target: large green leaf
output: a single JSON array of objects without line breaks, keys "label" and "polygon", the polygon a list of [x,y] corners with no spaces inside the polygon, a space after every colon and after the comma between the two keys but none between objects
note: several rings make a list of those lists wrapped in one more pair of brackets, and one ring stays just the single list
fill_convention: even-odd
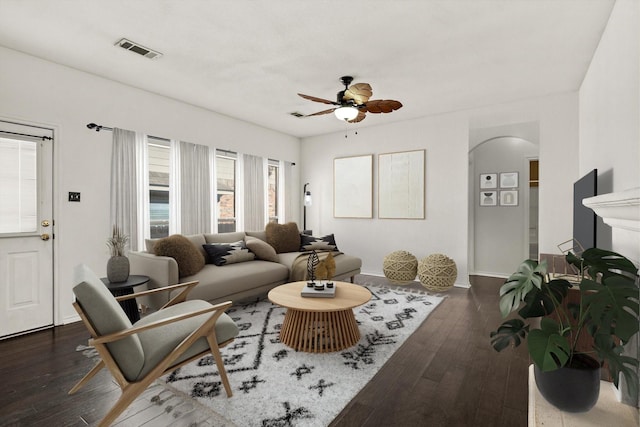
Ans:
[{"label": "large green leaf", "polygon": [[610,276],[605,283],[598,283],[589,279],[583,279],[580,286],[584,305],[590,316],[590,322],[596,326],[598,331],[605,333],[611,333],[617,336],[625,342],[638,332],[639,328],[638,318],[639,314],[638,289],[634,282],[619,276]]},{"label": "large green leaf", "polygon": [[624,349],[622,345],[616,345],[609,334],[597,334],[594,338],[594,348],[601,360],[606,360],[614,383],[617,387],[619,383],[620,372],[624,377],[633,401],[637,401],[639,389],[637,371],[639,364],[638,360],[630,356],[622,355]]},{"label": "large green leaf", "polygon": [[541,290],[546,272],[546,262],[538,263],[533,260],[527,260],[520,264],[516,272],[509,277],[500,289],[500,294],[501,298],[499,304],[501,313],[503,317],[516,310],[525,299],[526,295],[535,287]]},{"label": "large green leaf", "polygon": [[541,289],[534,287],[525,295],[524,299],[525,305],[517,312],[521,317],[526,318],[540,317],[548,315],[554,312],[556,308],[556,304],[561,304],[567,294],[568,290],[572,285],[567,281],[563,279],[557,279],[545,284],[543,281]]},{"label": "large green leaf", "polygon": [[513,319],[506,321],[495,331],[491,332],[490,336],[492,345],[496,351],[500,351],[512,345],[516,347],[520,345],[523,340],[524,340],[529,329],[529,325],[525,325],[523,321],[519,319]]},{"label": "large green leaf", "polygon": [[567,339],[561,335],[559,324],[552,319],[544,317],[541,321],[541,328],[530,331],[528,335],[528,347],[530,356],[536,365],[543,371],[552,371],[566,365],[571,353],[571,348]]},{"label": "large green leaf", "polygon": [[638,270],[632,262],[623,256],[615,252],[598,248],[591,248],[584,251],[579,257],[569,252],[566,257],[567,262],[582,270],[584,268],[592,278],[596,278],[598,273],[602,273],[605,277],[615,273],[616,269],[632,277],[636,276]]}]

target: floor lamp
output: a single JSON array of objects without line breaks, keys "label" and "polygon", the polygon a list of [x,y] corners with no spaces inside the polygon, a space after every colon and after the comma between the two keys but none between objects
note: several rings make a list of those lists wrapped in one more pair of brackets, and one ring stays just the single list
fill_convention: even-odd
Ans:
[{"label": "floor lamp", "polygon": [[303,195],[304,199],[303,210],[303,233],[306,234],[310,235],[312,234],[310,230],[307,230],[306,219],[306,209],[307,207],[312,205],[312,200],[310,191],[307,190],[307,185],[308,187],[309,183],[305,183],[303,187]]}]

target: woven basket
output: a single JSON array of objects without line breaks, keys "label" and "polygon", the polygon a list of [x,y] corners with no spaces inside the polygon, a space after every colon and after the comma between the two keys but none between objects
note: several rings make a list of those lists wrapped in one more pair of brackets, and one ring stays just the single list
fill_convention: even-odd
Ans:
[{"label": "woven basket", "polygon": [[417,258],[412,254],[406,251],[401,250],[390,253],[384,258],[383,265],[383,273],[388,280],[396,284],[406,284],[412,282],[416,278],[418,266]]},{"label": "woven basket", "polygon": [[421,260],[418,265],[418,276],[422,285],[429,290],[438,292],[450,289],[454,284],[457,277],[457,268],[455,262],[444,254],[433,254]]}]

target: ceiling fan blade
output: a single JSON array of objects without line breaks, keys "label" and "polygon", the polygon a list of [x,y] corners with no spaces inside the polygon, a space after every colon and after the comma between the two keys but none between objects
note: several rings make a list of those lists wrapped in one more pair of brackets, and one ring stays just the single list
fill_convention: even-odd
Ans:
[{"label": "ceiling fan blade", "polygon": [[359,109],[357,117],[353,119],[348,121],[350,123],[356,123],[361,121],[365,119],[366,118],[366,114],[365,111],[360,110]]},{"label": "ceiling fan blade", "polygon": [[373,100],[366,102],[364,108],[367,112],[374,113],[389,113],[395,110],[400,109],[403,105],[399,101],[393,100]]},{"label": "ceiling fan blade", "polygon": [[326,104],[334,105],[338,105],[336,102],[325,99],[312,96],[298,93],[299,96],[308,100],[309,100]]},{"label": "ceiling fan blade", "polygon": [[336,108],[333,108],[329,109],[321,111],[311,114],[304,116],[307,117],[322,115],[332,113]]},{"label": "ceiling fan blade", "polygon": [[367,83],[357,83],[352,85],[346,90],[345,90],[343,98],[345,101],[352,100],[358,105],[360,105],[367,102],[372,95],[372,90],[371,86]]}]

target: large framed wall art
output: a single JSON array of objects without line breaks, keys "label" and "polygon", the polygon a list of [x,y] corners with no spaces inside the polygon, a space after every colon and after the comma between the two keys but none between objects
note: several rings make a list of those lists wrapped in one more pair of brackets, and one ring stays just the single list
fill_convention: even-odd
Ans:
[{"label": "large framed wall art", "polygon": [[379,154],[378,163],[378,217],[382,219],[425,219],[425,168],[426,150],[411,151]]},{"label": "large framed wall art", "polygon": [[373,204],[372,200],[373,190],[373,155],[363,155],[361,156],[347,157],[334,159],[334,217],[339,218],[373,218]]}]

